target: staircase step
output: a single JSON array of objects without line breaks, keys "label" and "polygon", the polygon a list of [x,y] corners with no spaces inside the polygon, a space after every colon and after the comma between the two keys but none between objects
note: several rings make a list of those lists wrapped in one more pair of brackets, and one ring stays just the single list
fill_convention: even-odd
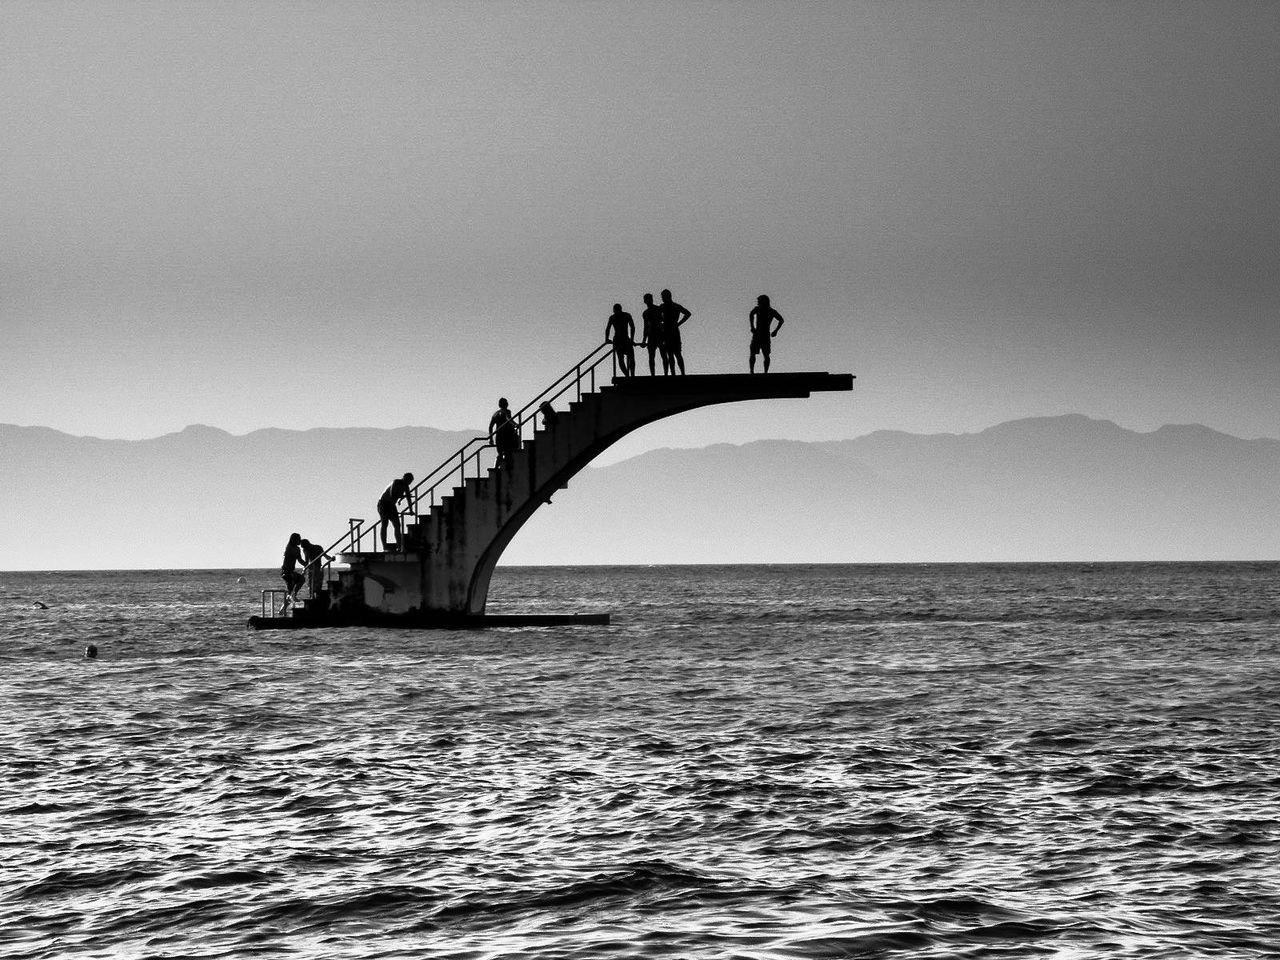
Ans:
[{"label": "staircase step", "polygon": [[345,552],[339,554],[340,561],[353,564],[371,562],[418,562],[420,557],[419,552],[412,550],[404,551],[379,551]]}]

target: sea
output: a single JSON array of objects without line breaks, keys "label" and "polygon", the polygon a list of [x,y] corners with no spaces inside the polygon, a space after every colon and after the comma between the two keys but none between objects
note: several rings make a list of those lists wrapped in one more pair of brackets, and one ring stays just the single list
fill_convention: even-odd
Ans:
[{"label": "sea", "polygon": [[498,568],[490,595],[490,612],[610,612],[611,625],[436,631],[346,629],[252,632],[245,625],[277,575],[257,570],[0,573],[0,956],[29,958],[669,958],[1280,957],[1280,563],[1048,564]]}]

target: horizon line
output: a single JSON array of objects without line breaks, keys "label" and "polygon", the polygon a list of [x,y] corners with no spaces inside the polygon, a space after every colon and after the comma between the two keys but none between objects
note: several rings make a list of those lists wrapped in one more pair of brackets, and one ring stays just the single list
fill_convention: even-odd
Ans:
[{"label": "horizon line", "polygon": [[[816,444],[862,439],[880,433],[890,433],[921,437],[951,437],[976,436],[1008,425],[1035,421],[1084,420],[1091,423],[1109,425],[1126,432],[1141,436],[1148,436],[1167,429],[1196,428],[1241,441],[1280,441],[1280,437],[1263,435],[1245,437],[1197,422],[1181,423],[1166,423],[1150,430],[1140,430],[1122,426],[1116,420],[1073,412],[1059,414],[1033,415],[1003,420],[975,430],[922,432],[888,427],[877,428],[855,436],[835,437],[822,440],[799,440],[787,437],[768,437],[737,443],[725,441],[693,447],[667,447],[663,449],[703,449],[716,445],[745,446],[752,443],[776,441]],[[410,430],[426,430],[438,433],[483,436],[486,432],[478,428],[450,428],[424,425],[406,424],[394,427],[360,426],[319,426],[300,428],[270,426],[254,428],[243,433],[233,433],[227,429],[203,423],[192,423],[180,429],[152,436],[134,438],[120,437],[105,437],[89,434],[78,434],[47,425],[0,422],[0,428],[10,427],[21,430],[47,431],[71,438],[111,443],[142,443],[179,436],[190,431],[212,431],[234,439],[240,439],[267,432],[302,434],[326,431],[370,431],[389,433]]]}]

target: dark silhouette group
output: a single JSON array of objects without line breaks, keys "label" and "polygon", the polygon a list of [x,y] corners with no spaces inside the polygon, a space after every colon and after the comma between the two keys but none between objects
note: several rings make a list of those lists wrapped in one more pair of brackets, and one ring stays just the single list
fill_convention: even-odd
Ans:
[{"label": "dark silhouette group", "polygon": [[[685,372],[680,327],[692,314],[683,306],[673,301],[669,290],[661,290],[661,305],[654,305],[652,294],[644,294],[645,309],[642,313],[642,321],[640,346],[647,347],[650,373],[656,375],[655,355],[661,357],[664,375]],[[612,315],[607,319],[605,340],[613,345],[617,369],[624,378],[635,375],[634,341],[635,325],[632,316],[623,310],[620,304],[614,304]]]},{"label": "dark silhouette group", "polygon": [[[660,304],[655,304],[651,293],[644,293],[639,346],[647,348],[650,376],[657,376],[657,358],[661,359],[663,375],[685,374],[680,327],[693,313],[672,299],[670,290],[662,289]],[[281,574],[287,588],[284,609],[297,601],[297,592],[308,580],[313,598],[322,590],[323,560],[332,560],[322,549],[293,532],[284,551]],[[403,551],[404,536],[401,521],[400,501],[413,511],[413,473],[406,473],[386,486],[378,501],[379,535],[386,551]],[[749,371],[755,374],[757,354],[762,356],[764,374],[770,370],[771,343],[785,322],[781,314],[771,306],[768,295],[760,295],[747,317],[750,334]],[[635,376],[636,325],[632,316],[617,302],[606,322],[605,342],[612,345],[616,369],[625,379]],[[520,427],[504,396],[490,419],[488,438],[497,451],[496,468],[509,468],[520,443]],[[558,414],[547,400],[538,406],[546,429],[554,429]],[[395,531],[395,545],[387,540],[388,525]],[[302,564],[305,575],[297,571]]]},{"label": "dark silhouette group", "polygon": [[[685,374],[685,364],[682,350],[681,325],[693,315],[688,309],[673,301],[670,291],[665,289],[661,293],[661,303],[655,306],[652,294],[646,293],[643,297],[645,307],[641,315],[641,339],[638,346],[647,347],[650,376],[657,374],[656,358],[661,357],[663,375]],[[771,343],[785,321],[781,314],[773,308],[767,295],[760,295],[747,317],[751,336],[749,358],[749,371],[755,373],[757,355],[763,355],[763,372],[770,371]],[[631,315],[615,302],[612,313],[606,321],[605,342],[612,344],[617,372],[624,377],[635,376],[635,324]]]},{"label": "dark silhouette group", "polygon": [[[292,603],[297,603],[299,589],[306,583],[309,587],[310,595],[315,598],[321,591],[323,584],[323,560],[333,561],[333,557],[327,555],[323,548],[302,537],[296,532],[291,534],[283,555],[281,577],[286,586],[286,594],[282,612]],[[298,565],[303,565],[304,573],[298,572]]]}]

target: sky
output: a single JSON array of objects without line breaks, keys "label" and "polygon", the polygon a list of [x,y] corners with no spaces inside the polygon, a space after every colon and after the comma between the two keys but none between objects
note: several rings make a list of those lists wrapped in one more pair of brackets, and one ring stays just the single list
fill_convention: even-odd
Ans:
[{"label": "sky", "polygon": [[614,301],[640,316],[642,294],[668,288],[693,314],[683,334],[689,372],[746,371],[749,308],[765,292],[787,321],[774,344],[774,369],[854,372],[853,393],[703,410],[644,428],[618,451],[766,438],[841,439],[881,429],[962,433],[1019,417],[1081,412],[1139,430],[1195,421],[1241,437],[1280,436],[1280,110],[1280,4],[1242,2],[654,3],[70,2],[5,0],[0,22],[0,421],[110,438],[149,438],[201,422],[239,434],[270,426],[483,427],[500,393],[521,404],[599,343]]}]

